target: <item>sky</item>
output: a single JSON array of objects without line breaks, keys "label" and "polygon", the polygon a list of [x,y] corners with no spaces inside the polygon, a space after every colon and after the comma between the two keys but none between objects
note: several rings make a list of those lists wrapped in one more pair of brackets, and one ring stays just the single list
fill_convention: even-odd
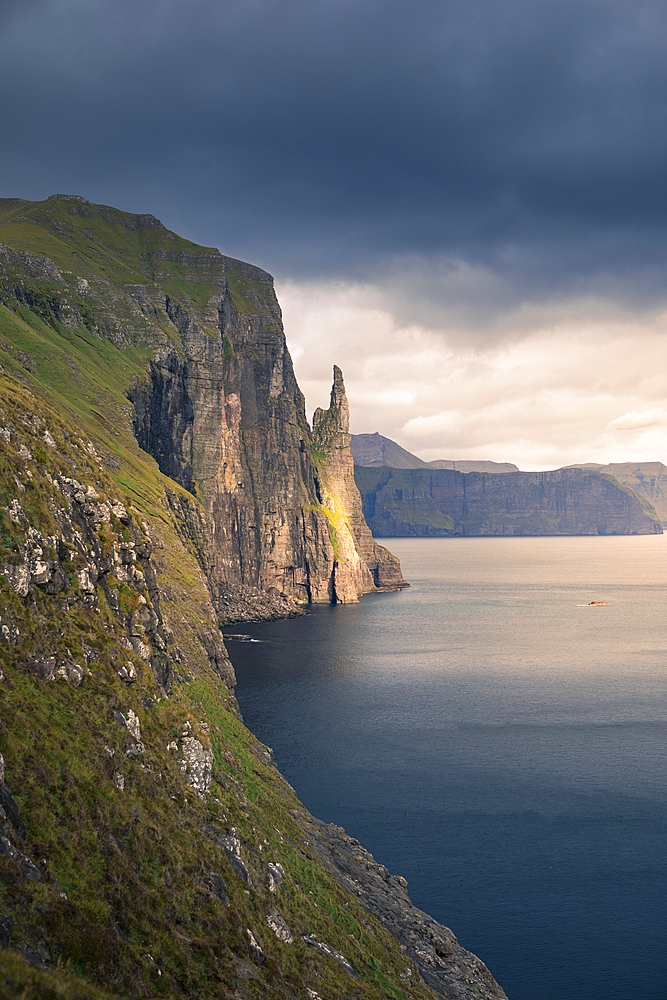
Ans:
[{"label": "sky", "polygon": [[133,212],[150,212],[185,237],[264,267],[275,276],[290,350],[309,411],[327,403],[334,363],[344,370],[354,433],[378,431],[423,458],[480,459],[515,462],[521,469],[545,469],[583,462],[667,460],[667,4],[658,0],[358,0],[3,0],[0,11],[0,196],[40,200],[54,193],[72,193]]}]

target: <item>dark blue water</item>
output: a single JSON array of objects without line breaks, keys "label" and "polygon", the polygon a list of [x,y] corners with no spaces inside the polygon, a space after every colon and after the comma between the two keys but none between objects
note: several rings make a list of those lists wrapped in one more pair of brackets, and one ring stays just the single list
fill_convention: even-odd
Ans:
[{"label": "dark blue water", "polygon": [[[412,901],[452,928],[463,944],[483,958],[512,1000],[665,1000],[667,996],[667,650],[667,536],[593,538],[389,540],[413,586],[406,592],[365,597],[357,606],[314,607],[307,618],[228,629],[262,641],[227,643],[238,675],[238,697],[247,725],[275,751],[278,765],[312,813],[343,826],[392,871],[407,877]],[[586,607],[590,600],[607,600],[607,607]]]}]

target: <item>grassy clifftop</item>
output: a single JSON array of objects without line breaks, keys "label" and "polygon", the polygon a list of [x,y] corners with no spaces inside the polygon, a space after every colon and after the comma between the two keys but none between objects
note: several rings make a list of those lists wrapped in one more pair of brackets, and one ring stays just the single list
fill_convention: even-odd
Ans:
[{"label": "grassy clifftop", "polygon": [[176,292],[185,293],[193,300],[203,305],[212,292],[212,281],[208,286],[205,277],[189,274],[183,260],[184,255],[196,256],[203,270],[209,264],[211,275],[215,275],[220,256],[216,249],[201,247],[171,232],[154,216],[130,214],[108,206],[94,205],[76,196],[61,196],[55,195],[43,202],[30,202],[14,199],[0,199],[0,243],[48,258],[61,270],[68,271],[85,279],[100,279],[120,285],[156,280],[156,270],[161,277],[165,271],[167,284]]}]

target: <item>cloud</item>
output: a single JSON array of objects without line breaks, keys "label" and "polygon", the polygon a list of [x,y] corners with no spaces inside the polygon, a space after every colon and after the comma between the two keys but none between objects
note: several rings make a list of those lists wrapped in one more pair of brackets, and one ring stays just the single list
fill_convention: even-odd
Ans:
[{"label": "cloud", "polygon": [[667,409],[664,363],[667,298],[667,63],[667,6],[658,0],[495,0],[483,0],[222,0],[8,0],[0,14],[0,96],[5,154],[0,160],[0,194],[36,199],[67,191],[135,212],[152,212],[171,228],[193,240],[258,264],[277,276],[290,344],[310,406],[327,404],[333,361],[344,367],[357,430],[381,430],[426,457],[486,457],[545,467],[580,460],[665,456],[663,424],[619,428],[628,414]]},{"label": "cloud", "polygon": [[[424,327],[399,327],[379,288],[311,283],[278,285],[288,341],[295,358],[295,368],[310,408],[327,405],[333,362],[343,367],[350,404],[353,433],[379,431],[426,460],[475,458],[514,462],[523,469],[547,469],[580,462],[667,460],[667,374],[663,361],[667,348],[667,314],[636,316],[609,309],[601,320],[589,302],[563,302],[546,316],[535,310],[519,337],[491,342],[460,341]],[[619,410],[632,418],[622,431]]]},{"label": "cloud", "polygon": [[666,7],[654,0],[640,0],[631,7],[620,0],[501,0],[491,5],[475,0],[367,0],[363,5],[346,0],[226,0],[115,0],[32,0],[0,24],[0,85],[3,101],[3,138],[12,152],[0,165],[3,193],[39,199],[56,190],[77,190],[88,198],[158,215],[167,225],[200,242],[258,262],[283,278],[339,279],[395,286],[399,322],[445,328],[453,311],[492,333],[497,312],[568,295],[610,298],[640,307],[661,305],[667,285],[667,199],[662,175],[667,145]]},{"label": "cloud", "polygon": [[635,410],[615,418],[607,426],[607,430],[614,431],[634,430],[667,424],[667,411],[660,407],[654,407],[654,408],[642,411]]}]

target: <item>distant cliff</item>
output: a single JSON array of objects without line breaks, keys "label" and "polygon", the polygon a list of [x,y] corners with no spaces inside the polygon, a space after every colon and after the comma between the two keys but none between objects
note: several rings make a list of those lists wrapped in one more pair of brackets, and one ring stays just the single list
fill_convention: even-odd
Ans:
[{"label": "distant cliff", "polygon": [[355,464],[371,467],[390,467],[400,469],[427,468],[427,463],[400,446],[395,442],[376,432],[372,434],[356,434],[351,436],[351,452]]},{"label": "distant cliff", "polygon": [[641,534],[662,532],[659,517],[648,501],[607,475],[584,469],[566,469],[553,472],[492,474],[447,470],[371,468],[355,466],[355,478],[361,494],[366,520],[376,537],[478,535]]},{"label": "distant cliff", "polygon": [[619,482],[639,495],[644,496],[653,507],[660,518],[663,527],[667,527],[667,466],[659,462],[630,462],[626,463],[612,463],[605,465],[591,464],[567,467],[589,469],[612,476]]}]

